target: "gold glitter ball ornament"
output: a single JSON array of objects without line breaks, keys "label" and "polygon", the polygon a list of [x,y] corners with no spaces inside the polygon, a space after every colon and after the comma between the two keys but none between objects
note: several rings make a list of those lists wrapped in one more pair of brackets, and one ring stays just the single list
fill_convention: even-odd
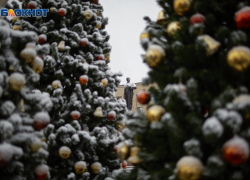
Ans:
[{"label": "gold glitter ball ornament", "polygon": [[54,89],[56,89],[62,86],[60,81],[58,80],[54,80],[52,83],[53,90]]},{"label": "gold glitter ball ornament", "polygon": [[138,157],[138,153],[140,150],[140,148],[136,146],[135,146],[131,148],[130,151],[130,156],[127,160],[127,162],[134,164],[133,165],[141,163],[143,161]]},{"label": "gold glitter ball ornament", "polygon": [[250,49],[248,47],[244,46],[236,46],[229,51],[227,55],[227,62],[229,65],[231,67],[237,71],[239,72],[243,72],[247,70],[250,64]]},{"label": "gold glitter ball ornament", "polygon": [[96,28],[99,29],[102,27],[102,23],[99,21],[97,21],[96,24]]},{"label": "gold glitter ball ornament", "polygon": [[59,156],[63,159],[68,159],[70,157],[71,153],[71,149],[70,148],[66,146],[62,146],[59,150]]},{"label": "gold glitter ball ornament", "polygon": [[200,42],[205,49],[206,51],[206,55],[209,56],[213,55],[220,47],[221,45],[222,44],[211,37],[212,36],[206,35],[199,35],[197,38],[198,42]]},{"label": "gold glitter ball ornament", "polygon": [[56,13],[57,11],[58,10],[54,7],[51,7],[49,10],[50,13]]},{"label": "gold glitter ball ornament", "polygon": [[36,57],[37,53],[35,49],[36,48],[31,47],[30,48],[28,44],[28,47],[26,44],[26,47],[20,52],[20,56],[23,60],[24,58],[25,63],[30,63],[34,61]]},{"label": "gold glitter ball ornament", "polygon": [[102,168],[102,167],[101,163],[97,162],[96,162],[92,164],[91,163],[91,168],[93,173],[96,174],[97,174],[100,168]]},{"label": "gold glitter ball ornament", "polygon": [[165,111],[164,107],[163,107],[159,105],[154,105],[150,107],[147,111],[147,118],[149,122],[157,121],[161,121],[160,120],[163,114],[165,114],[166,111]]},{"label": "gold glitter ball ornament", "polygon": [[102,107],[97,107],[94,113],[94,116],[99,117],[103,117]]},{"label": "gold glitter ball ornament", "polygon": [[102,86],[105,87],[107,86],[108,82],[109,81],[105,78],[101,80]]},{"label": "gold glitter ball ornament", "polygon": [[20,91],[24,86],[26,82],[25,79],[25,77],[20,73],[14,72],[16,73],[12,73],[9,78],[9,86],[11,90],[16,91]]},{"label": "gold glitter ball ornament", "polygon": [[35,137],[33,138],[32,138],[31,142],[29,146],[29,147],[32,152],[36,152],[41,148],[42,144],[42,143],[41,139],[40,139],[36,137]]},{"label": "gold glitter ball ornament", "polygon": [[111,60],[110,59],[110,53],[106,53],[107,54],[104,54],[106,62],[107,61]]},{"label": "gold glitter ball ornament", "polygon": [[181,28],[181,26],[179,22],[178,21],[174,21],[170,23],[167,27],[167,32],[169,37],[174,37]]},{"label": "gold glitter ball ornament", "polygon": [[158,15],[157,22],[157,24],[164,25],[166,25],[168,20],[167,16],[166,16],[164,11],[162,10],[161,10]]},{"label": "gold glitter ball ornament", "polygon": [[58,50],[61,51],[65,51],[65,42],[63,41],[61,41],[58,46]]},{"label": "gold glitter ball ornament", "polygon": [[21,18],[18,17],[13,17],[12,20],[12,22],[15,22],[19,19]]},{"label": "gold glitter ball ornament", "polygon": [[174,0],[174,4],[172,5],[174,5],[174,9],[177,14],[181,16],[182,16],[187,12],[190,10],[192,2],[192,0]]},{"label": "gold glitter ball ornament", "polygon": [[126,160],[129,154],[129,147],[126,143],[122,142],[121,142],[115,146],[115,150],[119,159],[123,161]]},{"label": "gold glitter ball ornament", "polygon": [[36,57],[34,61],[33,60],[31,64],[33,71],[34,69],[34,72],[39,74],[42,70],[44,65],[44,64],[43,60],[39,57]]},{"label": "gold glitter ball ornament", "polygon": [[76,162],[74,166],[76,174],[81,174],[85,172],[86,170],[87,165],[86,162],[82,161],[77,161],[79,162]]},{"label": "gold glitter ball ornament", "polygon": [[125,123],[122,121],[117,121],[116,124],[116,128],[117,126],[118,130],[122,130],[125,126]]},{"label": "gold glitter ball ornament", "polygon": [[91,10],[88,10],[84,11],[85,18],[88,20],[90,20],[93,16],[93,12]]},{"label": "gold glitter ball ornament", "polygon": [[150,36],[148,32],[147,31],[143,31],[140,36],[140,39],[141,41],[146,38],[149,39],[150,39]]},{"label": "gold glitter ball ornament", "polygon": [[145,57],[145,60],[147,64],[151,67],[156,67],[162,60],[163,58],[164,60],[165,54],[165,53],[162,47],[158,45],[151,45],[147,50]]},{"label": "gold glitter ball ornament", "polygon": [[198,180],[202,176],[204,168],[202,162],[197,158],[193,156],[183,156],[177,163],[176,168],[176,172],[179,180]]},{"label": "gold glitter ball ornament", "polygon": [[13,30],[23,30],[23,28],[22,27],[18,25],[14,25],[13,28]]}]

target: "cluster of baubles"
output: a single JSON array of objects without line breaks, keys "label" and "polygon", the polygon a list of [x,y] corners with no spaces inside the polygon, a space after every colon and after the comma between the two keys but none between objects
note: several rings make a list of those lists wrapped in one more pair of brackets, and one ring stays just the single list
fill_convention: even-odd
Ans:
[{"label": "cluster of baubles", "polygon": [[[235,47],[228,51],[227,58],[227,62],[230,67],[239,72],[245,72],[248,68],[250,64],[250,49],[246,46],[240,45]],[[202,29],[197,28],[195,33],[197,34],[197,42],[203,46],[206,51],[206,56],[211,56],[219,50],[221,43],[210,36],[206,34],[204,34]],[[166,57],[164,49],[159,45],[152,44],[148,48],[144,59],[147,64],[152,68],[157,67],[161,61],[163,61]],[[158,14],[157,24],[165,26],[167,25],[166,31],[169,38],[175,38],[180,30],[182,30],[181,23],[177,21],[168,22],[168,17],[164,11],[160,11],[159,16]],[[250,30],[250,6],[242,7],[238,12],[235,13],[235,22],[238,29],[246,31]],[[173,7],[176,13],[180,16],[184,16],[190,9],[192,5],[192,0],[174,0]],[[200,13],[196,13],[190,17],[190,27],[198,25],[205,25],[206,21],[206,17]],[[149,40],[151,39],[150,35],[146,30],[140,35],[140,39],[142,42],[145,38]]]}]

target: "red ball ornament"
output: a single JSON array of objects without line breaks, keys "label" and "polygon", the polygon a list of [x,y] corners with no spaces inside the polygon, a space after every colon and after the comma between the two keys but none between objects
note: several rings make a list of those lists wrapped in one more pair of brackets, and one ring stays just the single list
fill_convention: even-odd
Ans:
[{"label": "red ball ornament", "polygon": [[40,44],[44,44],[47,40],[47,36],[44,34],[40,34],[42,35],[39,35],[38,41]]},{"label": "red ball ornament", "polygon": [[42,165],[37,166],[34,171],[36,179],[37,180],[43,180],[47,178],[48,177],[49,169],[47,165],[42,164]]},{"label": "red ball ornament", "polygon": [[126,169],[126,163],[124,161],[122,164],[122,168],[125,169]]},{"label": "red ball ornament", "polygon": [[234,165],[238,165],[243,163],[248,160],[249,154],[249,145],[246,140],[236,135],[231,139],[226,142],[223,146],[223,155],[224,159],[230,163],[230,164]]},{"label": "red ball ornament", "polygon": [[116,112],[114,111],[110,111],[109,113],[108,111],[107,117],[109,121],[110,121],[114,120],[116,116]]},{"label": "red ball ornament", "polygon": [[244,7],[235,13],[235,20],[236,24],[239,29],[246,29],[244,30],[250,29],[250,8],[249,6],[245,6],[247,7]]},{"label": "red ball ornament", "polygon": [[151,95],[147,92],[144,90],[143,90],[139,92],[137,96],[137,100],[139,103],[144,105],[149,103],[151,99]]},{"label": "red ball ornament", "polygon": [[93,0],[94,5],[95,4],[98,4],[99,0]]},{"label": "red ball ornament", "polygon": [[198,23],[204,24],[206,20],[206,18],[201,14],[197,13],[193,15],[190,19],[190,24],[192,25]]},{"label": "red ball ornament", "polygon": [[80,43],[82,47],[86,47],[88,43],[88,39],[86,38],[82,38]]},{"label": "red ball ornament", "polygon": [[104,56],[102,55],[100,55],[96,58],[99,60],[104,60]]},{"label": "red ball ornament", "polygon": [[67,11],[66,10],[65,8],[61,8],[58,10],[58,14],[61,16],[65,16]]},{"label": "red ball ornament", "polygon": [[73,110],[70,114],[72,119],[77,120],[80,118],[80,112],[76,110],[74,112]]},{"label": "red ball ornament", "polygon": [[84,75],[80,76],[79,80],[81,85],[85,85],[88,81],[88,76],[87,75]]},{"label": "red ball ornament", "polygon": [[33,120],[34,118],[34,126],[39,130],[40,130],[46,127],[50,122],[50,118],[48,114],[48,113],[43,112],[39,112],[35,114]]},{"label": "red ball ornament", "polygon": [[28,8],[32,10],[32,9],[36,9],[37,5],[37,2],[33,1],[30,1],[28,4]]}]

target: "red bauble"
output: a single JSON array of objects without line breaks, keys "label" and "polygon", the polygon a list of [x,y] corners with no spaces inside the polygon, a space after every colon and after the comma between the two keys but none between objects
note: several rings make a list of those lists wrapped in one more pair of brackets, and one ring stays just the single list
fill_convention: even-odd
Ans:
[{"label": "red bauble", "polygon": [[193,15],[190,19],[190,24],[192,25],[198,23],[204,24],[206,20],[206,18],[201,14],[197,13]]},{"label": "red bauble", "polygon": [[77,120],[80,118],[80,112],[75,110],[76,111],[72,111],[70,114],[72,119]]},{"label": "red bauble", "polygon": [[40,44],[44,44],[47,40],[47,36],[44,34],[40,34],[42,35],[39,35],[38,41]]},{"label": "red bauble", "polygon": [[234,165],[238,165],[243,163],[248,160],[249,154],[249,146],[247,142],[247,141],[242,138],[238,136],[235,136],[224,144],[223,149],[223,155],[224,159],[230,163],[230,164]]},{"label": "red bauble", "polygon": [[48,177],[49,169],[47,165],[42,164],[42,165],[37,166],[34,171],[36,179],[37,180],[43,180],[47,178]]},{"label": "red bauble", "polygon": [[235,20],[236,24],[239,29],[246,29],[244,30],[250,29],[250,8],[249,6],[245,6],[247,7],[244,7],[235,13]]},{"label": "red bauble", "polygon": [[33,1],[30,1],[28,4],[28,8],[32,10],[32,9],[36,9],[37,5],[37,2]]},{"label": "red bauble", "polygon": [[87,75],[84,75],[80,76],[79,80],[81,85],[85,85],[88,81],[88,76]]},{"label": "red bauble", "polygon": [[151,95],[147,92],[144,90],[143,90],[139,92],[137,96],[137,101],[142,104],[144,105],[149,103],[151,99]]},{"label": "red bauble", "polygon": [[95,4],[98,4],[99,0],[93,0],[94,5]]},{"label": "red bauble", "polygon": [[24,3],[23,8],[26,9],[27,5],[25,4]]},{"label": "red bauble", "polygon": [[39,130],[40,130],[46,127],[50,122],[50,118],[48,114],[44,112],[39,112],[35,114],[33,120],[34,118],[34,126]]},{"label": "red bauble", "polygon": [[114,151],[117,155],[117,146],[114,147]]},{"label": "red bauble", "polygon": [[114,111],[110,111],[109,113],[108,111],[107,117],[109,121],[110,121],[114,120],[116,116],[116,112]]},{"label": "red bauble", "polygon": [[96,58],[99,60],[104,60],[104,56],[102,55],[100,55]]},{"label": "red bauble", "polygon": [[124,161],[122,164],[122,168],[125,169],[126,169],[126,163]]},{"label": "red bauble", "polygon": [[80,41],[82,47],[86,47],[88,43],[88,39],[86,38],[81,39],[81,43]]},{"label": "red bauble", "polygon": [[58,10],[58,14],[61,16],[65,16],[67,11],[66,10],[65,8],[61,8]]}]

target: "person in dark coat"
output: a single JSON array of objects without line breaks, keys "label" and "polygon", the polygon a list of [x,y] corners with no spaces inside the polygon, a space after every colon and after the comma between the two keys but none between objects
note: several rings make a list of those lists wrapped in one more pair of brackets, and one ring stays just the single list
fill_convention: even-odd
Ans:
[{"label": "person in dark coat", "polygon": [[138,88],[136,86],[134,83],[130,83],[130,78],[128,77],[126,78],[127,82],[124,86],[124,99],[125,99],[127,104],[127,108],[130,110],[132,110],[132,103],[133,95],[133,93],[134,95],[133,90]]}]

